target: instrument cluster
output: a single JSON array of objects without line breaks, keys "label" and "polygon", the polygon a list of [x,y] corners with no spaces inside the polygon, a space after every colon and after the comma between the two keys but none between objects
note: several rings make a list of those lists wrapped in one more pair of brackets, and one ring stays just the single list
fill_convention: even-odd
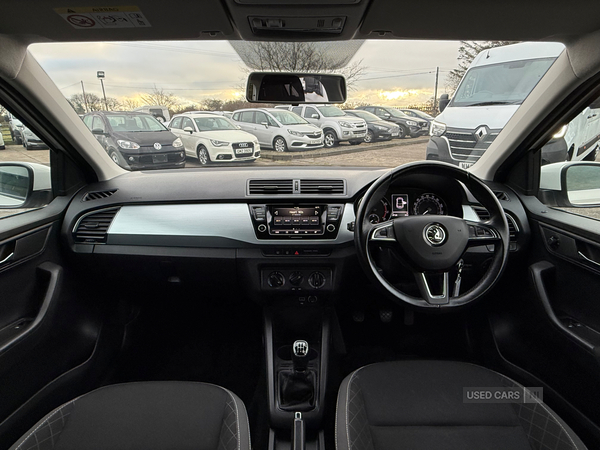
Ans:
[{"label": "instrument cluster", "polygon": [[398,193],[392,193],[380,199],[377,205],[369,211],[368,220],[373,224],[381,223],[394,218],[412,215],[448,215],[448,209],[445,200],[435,193],[422,191],[412,191],[406,190],[406,192]]}]

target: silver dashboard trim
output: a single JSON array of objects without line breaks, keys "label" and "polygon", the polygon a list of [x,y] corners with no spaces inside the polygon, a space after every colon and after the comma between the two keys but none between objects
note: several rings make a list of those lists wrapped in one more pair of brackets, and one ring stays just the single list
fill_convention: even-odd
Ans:
[{"label": "silver dashboard trim", "polygon": [[353,232],[349,231],[347,225],[355,219],[353,205],[346,202],[336,239],[273,239],[265,240],[256,238],[247,203],[213,204],[150,205],[137,205],[123,206],[113,221],[108,232],[107,245],[151,245],[160,246],[169,245],[199,247],[237,247],[240,242],[253,245],[269,246],[293,245],[338,244],[350,242],[355,238]]}]

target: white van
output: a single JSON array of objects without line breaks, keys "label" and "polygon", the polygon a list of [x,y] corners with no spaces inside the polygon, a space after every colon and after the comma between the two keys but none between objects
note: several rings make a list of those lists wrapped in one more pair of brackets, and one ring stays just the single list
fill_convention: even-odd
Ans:
[{"label": "white van", "polygon": [[164,123],[169,123],[170,119],[169,109],[163,106],[153,105],[145,105],[134,109],[135,112],[142,112],[150,114],[154,116],[159,122]]},{"label": "white van", "polygon": [[[564,45],[560,43],[548,43],[528,42],[489,49],[478,54],[465,74],[452,99],[445,94],[440,99],[440,113],[430,125],[430,139],[427,146],[426,159],[445,161],[467,169],[480,158],[529,94],[564,49]],[[587,134],[591,137],[600,135],[600,119],[600,114],[586,110],[575,119],[542,150],[543,164],[573,159],[577,160],[594,158],[598,146],[589,146]],[[574,129],[586,128],[586,134]]]}]

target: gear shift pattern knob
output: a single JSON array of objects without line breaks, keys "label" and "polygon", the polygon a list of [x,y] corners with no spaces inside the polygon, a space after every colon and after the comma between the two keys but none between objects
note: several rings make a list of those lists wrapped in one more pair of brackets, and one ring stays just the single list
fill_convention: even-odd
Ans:
[{"label": "gear shift pattern knob", "polygon": [[295,372],[304,372],[308,369],[309,355],[309,346],[307,342],[303,340],[298,340],[294,342],[292,349],[293,350],[292,354],[293,370]]}]

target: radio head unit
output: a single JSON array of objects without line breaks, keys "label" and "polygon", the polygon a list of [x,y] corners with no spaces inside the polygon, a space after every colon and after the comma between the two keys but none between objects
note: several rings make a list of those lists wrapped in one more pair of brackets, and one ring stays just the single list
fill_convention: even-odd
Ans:
[{"label": "radio head unit", "polygon": [[336,237],[343,210],[343,205],[315,204],[290,205],[282,204],[264,204],[260,205],[250,205],[250,211],[256,235],[260,239],[309,238],[320,238],[331,239]]}]

